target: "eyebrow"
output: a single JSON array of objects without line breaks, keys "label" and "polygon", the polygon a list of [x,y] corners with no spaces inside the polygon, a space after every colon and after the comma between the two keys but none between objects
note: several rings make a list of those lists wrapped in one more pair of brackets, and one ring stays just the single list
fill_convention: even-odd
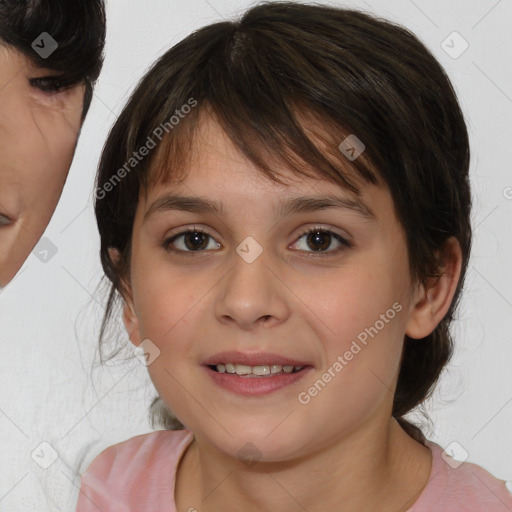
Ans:
[{"label": "eyebrow", "polygon": [[[332,195],[324,195],[320,196],[299,197],[291,198],[281,203],[274,211],[275,217],[282,217],[295,213],[304,213],[318,211],[333,208],[341,208],[350,210],[355,212],[368,221],[376,221],[376,215],[365,203],[360,200]],[[154,201],[145,214],[144,221],[156,213],[168,211],[186,211],[194,213],[208,213],[225,214],[224,205],[220,202],[201,197],[174,195],[176,194],[168,194]]]}]

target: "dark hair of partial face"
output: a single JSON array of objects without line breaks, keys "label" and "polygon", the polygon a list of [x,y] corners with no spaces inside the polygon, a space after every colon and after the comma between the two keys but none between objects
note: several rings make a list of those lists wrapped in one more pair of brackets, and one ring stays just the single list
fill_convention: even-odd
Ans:
[{"label": "dark hair of partial face", "polygon": [[[104,0],[0,0],[0,41],[28,57],[36,66],[54,71],[61,87],[69,87],[84,83],[86,87],[82,115],[82,120],[86,116],[92,99],[93,87],[102,68],[106,29]],[[58,43],[58,48],[45,59],[32,48],[32,43],[45,31]]]},{"label": "dark hair of partial face", "polygon": [[[101,240],[101,262],[111,287],[100,335],[100,346],[104,345],[107,328],[124,292],[123,279],[129,277],[131,234],[140,191],[146,192],[151,185],[177,179],[186,168],[201,114],[211,112],[235,146],[270,179],[280,182],[276,169],[276,162],[300,174],[330,181],[354,194],[360,193],[357,183],[383,183],[389,188],[397,217],[405,233],[412,283],[424,284],[441,273],[440,253],[449,236],[458,239],[463,254],[461,274],[449,312],[430,335],[420,341],[405,337],[392,414],[410,435],[424,444],[425,436],[421,430],[403,417],[430,396],[444,366],[452,356],[453,342],[449,330],[462,291],[471,245],[469,163],[469,146],[466,126],[454,90],[444,70],[418,38],[405,28],[362,12],[321,5],[274,1],[257,4],[238,20],[221,22],[199,29],[167,51],[142,79],[112,129],[103,151],[97,177],[97,191],[119,177],[115,175],[138,149],[177,111],[188,112],[165,136],[161,144],[94,203]],[[362,156],[350,162],[337,147],[348,134],[353,134],[366,145]],[[157,397],[151,408],[152,419],[169,429],[182,426]],[[321,126],[321,147],[304,130],[304,119],[316,120]],[[118,248],[121,258],[114,262],[107,249]],[[183,109],[192,100],[198,102],[195,108]]]}]

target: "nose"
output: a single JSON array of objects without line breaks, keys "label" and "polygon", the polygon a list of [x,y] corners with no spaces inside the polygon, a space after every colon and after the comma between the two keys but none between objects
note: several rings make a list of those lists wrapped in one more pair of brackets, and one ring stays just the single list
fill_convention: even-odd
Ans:
[{"label": "nose", "polygon": [[261,324],[267,328],[284,322],[290,314],[290,307],[288,298],[289,292],[284,282],[279,276],[279,270],[276,265],[271,263],[264,250],[256,259],[244,258],[242,252],[234,254],[232,267],[223,281],[218,293],[215,309],[217,319],[221,322],[227,324],[235,324],[238,328],[248,331],[253,330]]}]

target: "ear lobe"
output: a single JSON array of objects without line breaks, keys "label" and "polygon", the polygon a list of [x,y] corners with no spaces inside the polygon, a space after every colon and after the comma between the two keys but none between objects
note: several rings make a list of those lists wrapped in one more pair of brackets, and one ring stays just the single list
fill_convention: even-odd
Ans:
[{"label": "ear lobe", "polygon": [[444,317],[450,307],[459,281],[462,263],[462,254],[459,242],[452,236],[445,244],[443,251],[441,262],[443,266],[442,275],[438,277],[430,279],[426,288],[422,286],[419,290],[416,301],[412,306],[405,332],[408,337],[415,339],[421,339],[431,334]]},{"label": "ear lobe", "polygon": [[[126,282],[127,281],[121,277],[122,289],[122,293],[124,301],[123,310],[123,322],[131,342],[136,346],[140,345],[142,339],[140,336],[138,318],[134,310],[131,288],[130,284]],[[120,253],[118,249],[114,247],[109,247],[108,249],[109,255],[114,264],[117,265],[120,259]]]},{"label": "ear lobe", "polygon": [[135,346],[139,346],[142,341],[142,339],[140,335],[138,318],[136,314],[133,309],[131,302],[129,303],[125,302],[123,308],[123,321],[130,340]]},{"label": "ear lobe", "polygon": [[118,249],[114,247],[109,247],[108,250],[109,256],[116,266],[119,261],[120,257],[120,253]]}]

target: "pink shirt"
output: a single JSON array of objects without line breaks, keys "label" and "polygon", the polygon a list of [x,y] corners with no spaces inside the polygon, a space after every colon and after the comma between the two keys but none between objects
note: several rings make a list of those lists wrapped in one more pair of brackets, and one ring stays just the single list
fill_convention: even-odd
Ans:
[{"label": "pink shirt", "polygon": [[[166,430],[137,436],[106,449],[96,458],[82,477],[81,489],[76,512],[176,512],[174,497],[175,476],[179,459],[194,437],[189,430],[170,431]],[[433,464],[429,482],[416,502],[407,512],[512,512],[512,496],[507,489],[504,482],[494,477],[478,465],[466,462],[455,469],[443,460],[441,447],[430,441],[426,441],[433,454]]]}]

